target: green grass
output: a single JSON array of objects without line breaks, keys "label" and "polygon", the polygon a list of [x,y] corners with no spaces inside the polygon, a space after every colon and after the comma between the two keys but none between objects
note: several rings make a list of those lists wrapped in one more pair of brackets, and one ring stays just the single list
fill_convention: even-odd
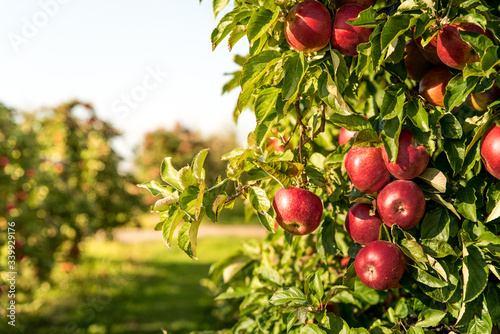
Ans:
[{"label": "green grass", "polygon": [[226,256],[241,246],[242,240],[230,237],[226,238],[203,238],[198,243],[199,261],[190,260],[176,245],[170,250],[159,240],[150,242],[126,244],[110,241],[100,241],[92,240],[85,243],[82,259],[76,270],[66,273],[57,267],[53,275],[54,285],[44,284],[36,290],[34,302],[23,305],[19,321],[21,332],[38,334],[53,333],[161,333],[161,328],[167,330],[169,334],[186,333],[195,330],[217,329],[224,325],[217,321],[213,315],[212,303],[213,299],[208,290],[200,284],[200,280],[207,278],[210,264]]}]

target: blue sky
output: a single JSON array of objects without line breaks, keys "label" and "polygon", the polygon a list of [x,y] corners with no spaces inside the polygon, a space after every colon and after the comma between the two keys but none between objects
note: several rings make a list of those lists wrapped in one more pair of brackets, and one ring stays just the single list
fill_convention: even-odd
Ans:
[{"label": "blue sky", "polygon": [[228,77],[223,74],[237,70],[231,58],[236,54],[246,54],[248,43],[243,39],[230,53],[224,42],[212,53],[210,35],[222,14],[214,20],[211,0],[204,0],[201,5],[198,0],[41,0],[0,0],[0,101],[12,107],[31,110],[44,106],[52,106],[76,98],[93,104],[101,117],[110,121],[125,134],[115,145],[124,156],[130,156],[134,146],[138,145],[144,132],[160,127],[170,128],[177,122],[207,135],[226,130],[237,130],[241,141],[254,126],[254,117],[245,113],[236,127],[231,119],[238,91],[221,96],[221,89]]}]

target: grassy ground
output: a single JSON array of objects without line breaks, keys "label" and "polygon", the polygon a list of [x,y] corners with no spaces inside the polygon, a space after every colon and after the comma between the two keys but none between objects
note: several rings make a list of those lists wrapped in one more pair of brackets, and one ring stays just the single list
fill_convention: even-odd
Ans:
[{"label": "grassy ground", "polygon": [[188,333],[193,330],[215,329],[223,324],[217,323],[212,315],[212,297],[207,289],[200,284],[200,280],[208,277],[209,268],[211,263],[229,254],[241,246],[242,239],[229,237],[199,239],[199,261],[192,261],[175,246],[170,250],[160,241],[126,244],[113,241],[104,241],[92,240],[85,243],[82,260],[76,269],[68,273],[59,268],[54,273],[54,285],[44,284],[36,291],[34,302],[23,306],[19,319],[20,332],[37,334],[54,333],[160,333],[163,327],[169,334]]}]

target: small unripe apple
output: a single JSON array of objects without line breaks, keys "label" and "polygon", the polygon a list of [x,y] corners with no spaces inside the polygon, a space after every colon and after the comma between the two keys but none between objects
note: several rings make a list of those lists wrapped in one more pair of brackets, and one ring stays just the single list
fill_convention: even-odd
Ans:
[{"label": "small unripe apple", "polygon": [[324,48],[329,42],[332,29],[332,21],[331,16],[327,8],[320,2],[313,0],[309,0],[299,3],[292,8],[286,17],[285,26],[285,37],[289,45],[294,49],[300,52],[310,53],[318,51]]},{"label": "small unripe apple", "polygon": [[382,151],[380,147],[369,147],[355,146],[350,149],[345,158],[345,168],[355,188],[362,192],[369,193],[373,193],[377,192],[385,186],[390,181],[391,175],[386,168],[382,155]]},{"label": "small unripe apple", "polygon": [[345,225],[346,230],[354,241],[362,245],[365,245],[380,238],[380,228],[383,223],[378,214],[372,212],[372,206],[365,203],[355,203],[350,209],[346,218]]},{"label": "small unripe apple", "polygon": [[386,225],[391,226],[395,224],[404,230],[410,229],[417,224],[421,220],[425,213],[426,205],[424,193],[416,183],[408,180],[397,180],[390,183],[381,190],[377,198],[377,210],[382,220]]},{"label": "small unripe apple", "polygon": [[437,44],[437,53],[441,61],[448,66],[457,69],[463,69],[467,63],[472,63],[480,60],[479,55],[474,50],[470,44],[464,41],[460,35],[460,31],[469,31],[487,35],[487,32],[477,25],[469,23],[462,23],[450,24],[444,26],[442,30],[438,33]]},{"label": "small unripe apple", "polygon": [[323,210],[323,204],[320,198],[310,190],[294,187],[279,189],[276,193],[273,200],[273,206],[276,213],[276,220],[281,227],[286,231],[295,235],[304,235],[309,234],[316,230],[321,222]]},{"label": "small unripe apple", "polygon": [[399,247],[387,241],[379,240],[370,243],[361,249],[356,256],[355,261],[355,270],[362,283],[368,287],[378,290],[386,290],[395,287],[403,275],[405,270],[406,262],[404,256]]},{"label": "small unripe apple", "polygon": [[448,83],[454,76],[447,70],[446,66],[439,66],[432,69],[423,76],[419,84],[419,93],[426,101],[435,106],[444,107],[444,96],[446,92],[446,87]]},{"label": "small unripe apple", "polygon": [[481,148],[481,157],[487,171],[493,176],[498,179],[500,179],[500,127],[497,125],[492,125],[486,132],[482,139]]},{"label": "small unripe apple", "polygon": [[331,37],[331,45],[342,54],[348,56],[354,56],[358,55],[357,46],[362,43],[368,42],[373,29],[362,27],[356,27],[351,25],[346,21],[355,19],[358,17],[360,12],[367,8],[356,4],[347,4],[339,8],[336,13],[333,25],[333,29]]},{"label": "small unripe apple", "polygon": [[407,74],[409,78],[416,81],[420,81],[422,78],[433,66],[422,54],[419,49],[416,42],[413,40],[409,40],[406,44],[405,48],[406,54],[404,57],[405,66],[407,71]]},{"label": "small unripe apple", "polygon": [[426,168],[429,161],[430,157],[425,146],[417,143],[411,131],[403,129],[400,134],[399,139],[399,149],[397,158],[395,162],[391,162],[384,146],[382,154],[386,167],[392,175],[398,179],[404,179],[408,180],[416,177],[422,173]]}]

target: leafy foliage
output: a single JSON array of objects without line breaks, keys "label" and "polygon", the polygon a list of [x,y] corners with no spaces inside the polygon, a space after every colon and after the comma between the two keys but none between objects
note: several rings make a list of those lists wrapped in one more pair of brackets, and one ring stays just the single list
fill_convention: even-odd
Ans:
[{"label": "leafy foliage", "polygon": [[[6,161],[0,172],[0,227],[7,231],[7,222],[16,222],[16,252],[19,261],[30,261],[40,279],[47,280],[55,260],[77,261],[80,253],[79,244],[83,239],[94,234],[99,230],[107,232],[116,227],[132,221],[140,209],[140,195],[133,193],[134,180],[128,175],[119,173],[118,168],[121,158],[110,146],[110,140],[119,133],[107,123],[98,119],[91,105],[73,101],[51,109],[45,109],[40,112],[21,114],[0,105],[0,157]],[[83,112],[83,117],[77,116]]]},{"label": "leafy foliage", "polygon": [[[381,1],[362,12],[351,24],[374,29],[368,42],[359,45],[357,57],[344,56],[330,46],[311,54],[303,54],[290,48],[284,37],[284,17],[298,1],[236,0],[233,9],[221,18],[211,36],[213,48],[217,48],[228,35],[229,50],[245,35],[251,45],[240,70],[223,89],[241,88],[234,114],[235,118],[247,108],[256,114],[256,128],[249,136],[246,148],[233,150],[225,155],[227,177],[211,188],[206,187],[203,177],[197,177],[193,166],[201,164],[199,156],[184,173],[173,169],[167,158],[162,169],[163,185],[150,183],[142,185],[161,197],[179,199],[160,209],[164,218],[162,227],[169,237],[181,219],[185,221],[179,232],[179,244],[191,257],[195,257],[196,234],[201,216],[206,213],[213,221],[240,196],[246,198],[249,207],[271,233],[264,243],[250,245],[213,267],[214,289],[226,315],[239,317],[231,331],[239,333],[275,332],[310,333],[408,333],[447,332],[488,333],[500,325],[499,291],[500,198],[498,194],[498,180],[485,171],[480,154],[481,138],[499,115],[498,101],[489,101],[485,111],[476,111],[464,102],[471,93],[487,92],[498,82],[500,25],[497,13],[483,1],[427,1],[423,0]],[[344,156],[352,146],[383,146],[393,162],[399,151],[398,137],[402,129],[411,130],[418,143],[425,145],[431,157],[428,167],[415,181],[426,194],[426,214],[418,225],[406,231],[382,225],[381,238],[399,245],[406,258],[407,268],[398,288],[383,292],[364,287],[356,276],[352,262],[344,269],[339,260],[346,257],[354,259],[361,246],[352,241],[343,226],[346,214],[353,202],[373,203],[376,198],[353,189],[343,164]],[[491,38],[468,32],[460,33],[480,57],[478,62],[467,64],[463,70],[452,70],[453,78],[446,87],[443,107],[433,106],[419,95],[418,83],[408,78],[404,61],[406,40],[421,37],[423,45],[429,43],[443,25],[450,22],[472,22],[490,31]],[[316,193],[324,201],[323,223],[315,234],[299,238],[273,229],[275,214],[270,202],[277,189],[292,185],[304,187]],[[358,132],[354,139],[342,146],[336,144],[340,126]],[[236,194],[228,196],[222,186],[229,182],[235,184]],[[228,1],[214,1],[215,15],[227,5]],[[338,7],[334,1],[321,1],[333,14]],[[271,150],[267,144],[273,140],[278,144]],[[327,309],[331,302],[337,309]]]}]

